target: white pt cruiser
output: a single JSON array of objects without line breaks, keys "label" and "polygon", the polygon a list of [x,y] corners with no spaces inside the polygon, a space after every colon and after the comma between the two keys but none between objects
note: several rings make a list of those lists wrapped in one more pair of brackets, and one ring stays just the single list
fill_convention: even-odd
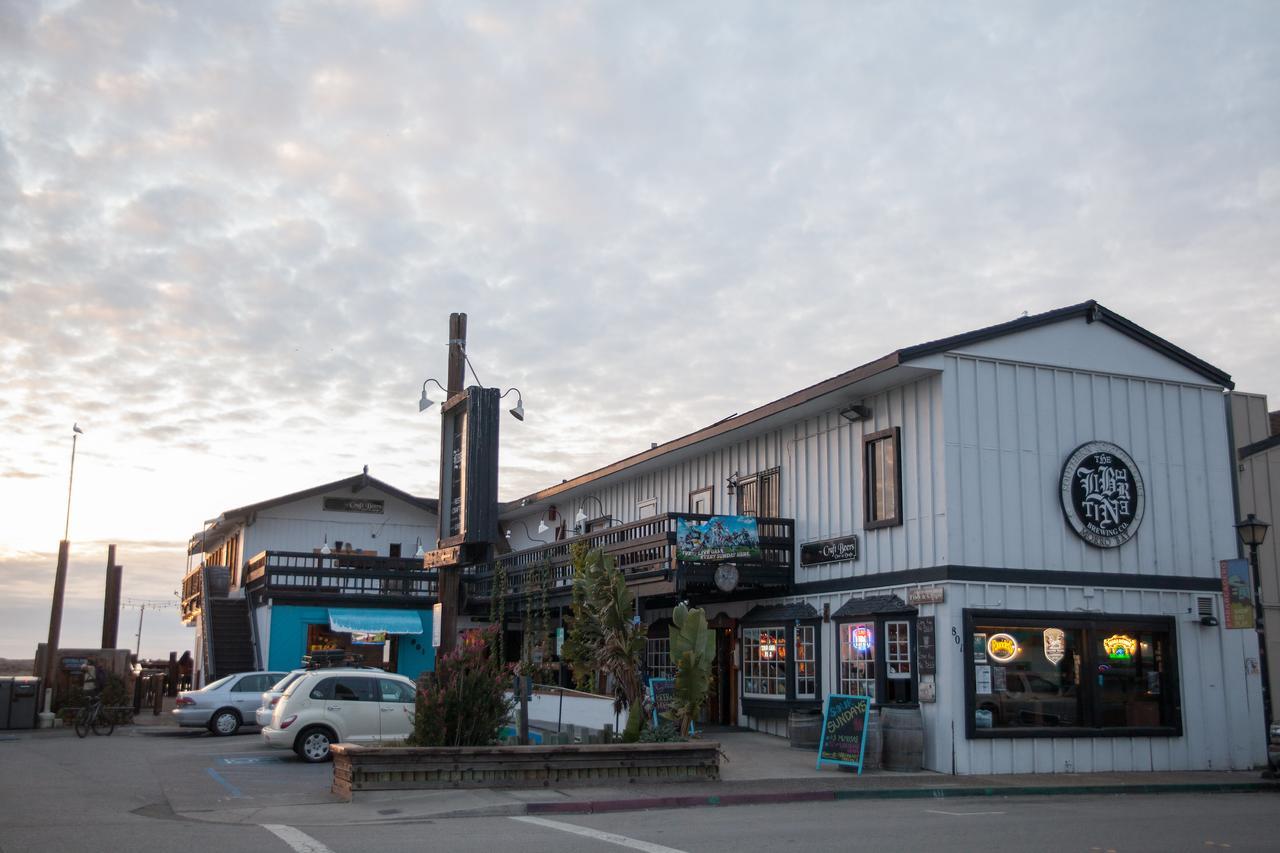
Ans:
[{"label": "white pt cruiser", "polygon": [[368,670],[322,669],[307,673],[290,684],[275,707],[270,723],[261,730],[265,742],[272,747],[292,749],[307,762],[321,762],[330,758],[330,746],[334,743],[368,743],[406,739],[412,731],[416,690],[413,681],[402,675],[387,673],[373,673]]}]

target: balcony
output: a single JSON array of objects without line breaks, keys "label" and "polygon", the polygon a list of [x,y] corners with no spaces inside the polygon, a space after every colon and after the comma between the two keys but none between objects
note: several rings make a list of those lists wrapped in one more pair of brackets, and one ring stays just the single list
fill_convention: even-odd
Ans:
[{"label": "balcony", "polygon": [[265,551],[254,556],[247,563],[244,576],[244,585],[253,602],[269,599],[279,602],[302,601],[330,604],[355,604],[375,598],[381,603],[395,603],[419,608],[432,606],[437,599],[437,575],[435,570],[423,570],[421,559],[369,556],[354,554],[329,554],[277,551]]},{"label": "balcony", "polygon": [[[703,522],[712,516],[670,513],[503,555],[491,563],[464,568],[470,599],[487,601],[491,598],[495,571],[500,567],[506,574],[507,598],[523,596],[532,589],[533,572],[549,566],[551,597],[568,596],[573,580],[571,546],[581,542],[590,550],[601,549],[624,574],[633,593],[644,596],[663,595],[697,596],[701,594],[720,594],[714,583],[715,564],[685,563],[676,558],[676,535],[677,517]],[[737,591],[761,593],[783,592],[792,584],[794,557],[794,519],[758,518],[761,559],[757,561],[733,560],[739,571]]]},{"label": "balcony", "polygon": [[228,567],[211,564],[202,563],[183,576],[181,591],[180,616],[183,624],[189,625],[199,616],[202,609],[202,588],[207,578],[210,595],[214,597],[225,597],[229,590],[230,571]]}]

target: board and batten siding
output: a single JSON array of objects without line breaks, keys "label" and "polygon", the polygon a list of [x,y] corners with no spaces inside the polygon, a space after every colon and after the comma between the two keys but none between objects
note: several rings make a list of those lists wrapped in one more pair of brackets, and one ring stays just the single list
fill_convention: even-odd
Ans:
[{"label": "board and batten siding", "polygon": [[[946,454],[951,562],[962,565],[1196,577],[1217,576],[1217,560],[1236,555],[1231,476],[1223,393],[1218,389],[949,354],[944,375]],[[1093,440],[1109,441],[1125,449],[1135,459],[1145,486],[1145,512],[1135,537],[1120,548],[1090,546],[1068,526],[1062,510],[1059,485],[1063,463],[1076,447]]]},{"label": "board and batten siding", "polygon": [[[780,472],[780,517],[796,519],[795,544],[855,534],[861,537],[860,559],[805,568],[796,567],[796,582],[803,583],[935,565],[947,562],[941,379],[936,375],[866,397],[872,418],[852,424],[834,409],[753,435],[727,439],[696,456],[598,488],[566,494],[556,506],[571,528],[579,507],[592,519],[604,513],[625,522],[636,520],[639,504],[656,498],[658,514],[688,512],[690,493],[710,486],[713,491],[713,513],[734,515],[738,509],[726,481],[734,474],[743,477],[777,468]],[[904,525],[864,532],[862,436],[889,427],[900,427]],[[511,546],[518,550],[533,545],[520,524],[513,524]],[[533,531],[538,515],[521,518]]]},{"label": "board and batten siding", "polygon": [[[359,497],[384,500],[384,514],[327,511],[323,509],[324,496],[315,496],[263,510],[258,513],[255,523],[246,527],[244,534],[244,561],[265,550],[310,553],[320,548],[326,539],[331,547],[337,541],[350,542],[355,549],[377,551],[379,556],[389,556],[389,543],[400,543],[402,556],[413,556],[420,536],[426,550],[434,549],[437,532],[437,518],[434,514],[370,487],[360,493]],[[326,496],[344,498],[353,497],[348,488]]]}]

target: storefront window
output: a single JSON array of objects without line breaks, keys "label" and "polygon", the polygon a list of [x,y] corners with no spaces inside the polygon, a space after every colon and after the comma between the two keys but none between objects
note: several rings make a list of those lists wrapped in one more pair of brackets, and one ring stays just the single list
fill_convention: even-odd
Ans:
[{"label": "storefront window", "polygon": [[886,662],[886,676],[891,679],[911,679],[910,622],[902,621],[885,622],[886,638],[885,658]]},{"label": "storefront window", "polygon": [[796,698],[815,698],[817,691],[817,679],[816,658],[814,641],[815,635],[815,627],[810,625],[796,627],[795,631],[796,694]]},{"label": "storefront window", "polygon": [[1060,731],[1065,734],[1122,729],[1181,729],[1174,677],[1173,621],[1148,617],[1079,618],[1073,617],[1019,618],[1021,614],[966,613],[970,655],[969,694],[973,704],[971,736]]},{"label": "storefront window", "polygon": [[875,623],[847,623],[840,626],[839,636],[840,674],[839,692],[846,695],[869,696],[874,703],[876,697],[875,684]]},{"label": "storefront window", "polygon": [[742,628],[744,696],[786,698],[786,634],[784,626]]}]

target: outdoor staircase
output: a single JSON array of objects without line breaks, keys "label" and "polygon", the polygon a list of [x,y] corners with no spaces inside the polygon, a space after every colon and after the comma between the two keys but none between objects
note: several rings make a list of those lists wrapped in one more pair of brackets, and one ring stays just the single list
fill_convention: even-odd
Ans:
[{"label": "outdoor staircase", "polygon": [[244,598],[221,598],[211,597],[208,601],[209,608],[206,612],[210,622],[210,638],[213,654],[213,671],[206,681],[210,681],[235,673],[255,670],[256,666],[250,626],[250,615],[247,602]]}]

